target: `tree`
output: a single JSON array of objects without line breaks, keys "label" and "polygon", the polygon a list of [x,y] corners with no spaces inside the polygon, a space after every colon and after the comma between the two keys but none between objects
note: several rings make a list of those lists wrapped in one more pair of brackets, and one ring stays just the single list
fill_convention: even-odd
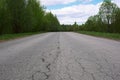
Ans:
[{"label": "tree", "polygon": [[96,15],[89,17],[85,24],[83,25],[82,26],[82,30],[93,31],[105,32],[109,32],[120,33],[120,8],[117,8],[119,7],[115,4],[110,2],[112,1],[110,0],[104,0],[104,1],[101,6],[99,10],[99,13]]},{"label": "tree", "polygon": [[41,6],[40,2],[37,0],[0,0],[0,35],[2,34],[13,33],[17,33],[30,32],[47,31],[55,31],[59,30],[60,23],[59,22],[56,16],[51,13],[50,11],[50,13],[46,13],[43,6]]},{"label": "tree", "polygon": [[111,2],[111,0],[104,0],[104,2]]},{"label": "tree", "polygon": [[73,26],[72,24],[72,29],[73,31],[77,31],[78,30],[78,26],[77,22],[74,22]]},{"label": "tree", "polygon": [[29,14],[28,12],[29,16],[30,18],[31,16],[31,21],[33,22],[31,22],[33,27],[33,31],[39,31],[43,28],[40,28],[44,25],[42,25],[43,21],[42,23],[43,19],[44,13],[43,7],[39,4],[41,3],[36,0],[28,0],[28,5],[27,6],[28,10]]},{"label": "tree", "polygon": [[6,0],[7,2],[7,7],[10,12],[10,13],[12,20],[12,26],[14,33],[18,33],[22,31],[22,25],[23,27],[22,21],[24,20],[25,14],[24,16],[25,8],[25,2],[27,1],[23,0]]},{"label": "tree", "polygon": [[116,19],[114,23],[112,25],[112,29],[114,33],[120,33],[120,7],[116,12],[115,19]]},{"label": "tree", "polygon": [[116,4],[110,2],[110,0],[105,0],[102,4],[99,10],[99,14],[102,20],[106,25],[107,23],[107,31],[110,32],[110,23],[111,25],[114,21],[115,23],[115,14],[117,13],[115,13],[118,8]]},{"label": "tree", "polygon": [[6,0],[0,0],[0,34],[5,34],[12,33],[11,20],[11,16],[9,10],[6,5]]},{"label": "tree", "polygon": [[43,17],[45,18],[44,25],[46,27],[46,31],[58,31],[60,24],[56,16],[54,16],[51,12],[47,12],[49,13],[45,13],[47,14]]}]

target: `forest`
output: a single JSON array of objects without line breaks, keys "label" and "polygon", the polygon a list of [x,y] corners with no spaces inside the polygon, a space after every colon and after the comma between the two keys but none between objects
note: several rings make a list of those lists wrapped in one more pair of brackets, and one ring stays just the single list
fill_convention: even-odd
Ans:
[{"label": "forest", "polygon": [[5,34],[9,34],[24,33],[31,32],[48,31],[57,31],[60,24],[56,16],[51,13],[52,12],[47,12],[45,11],[45,7],[41,5],[39,1],[37,0],[0,0],[0,35]]},{"label": "forest", "polygon": [[109,2],[103,2],[101,6],[97,15],[91,16],[88,19],[84,24],[80,25],[79,26],[76,22],[72,25],[70,25],[60,24],[60,23],[56,15],[55,15],[51,12],[46,12],[45,7],[41,5],[39,1],[37,0],[0,0],[0,35],[5,34],[13,34],[20,33],[35,32],[46,31],[44,32],[53,31],[88,31],[103,32],[116,33],[120,33],[120,9],[115,3]]},{"label": "forest", "polygon": [[71,31],[89,31],[100,32],[115,33],[120,33],[120,8],[114,3],[110,2],[106,0],[106,1],[102,3],[99,9],[99,11],[97,15],[91,16],[89,17],[87,21],[83,24],[82,25],[78,25],[76,22],[72,25],[61,25],[63,32],[64,30]]}]

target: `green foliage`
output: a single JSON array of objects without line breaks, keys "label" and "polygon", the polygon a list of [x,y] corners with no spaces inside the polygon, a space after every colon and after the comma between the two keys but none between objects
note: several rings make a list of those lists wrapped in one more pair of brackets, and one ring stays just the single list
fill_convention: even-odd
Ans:
[{"label": "green foliage", "polygon": [[56,16],[55,16],[50,12],[48,13],[46,13],[45,17],[44,15],[45,21],[44,22],[46,32],[47,31],[58,31],[59,30],[59,26],[60,24]]},{"label": "green foliage", "polygon": [[82,30],[90,31],[105,32],[120,33],[120,10],[117,6],[117,5],[108,1],[109,2],[103,2],[99,10],[99,13],[97,15],[89,17],[85,24],[83,25],[82,26]]},{"label": "green foliage", "polygon": [[60,31],[73,31],[73,28],[72,30],[73,26],[71,25],[64,25],[64,24],[60,26]]},{"label": "green foliage", "polygon": [[[8,9],[6,5],[7,5],[6,2],[6,0],[0,0],[0,34],[12,33],[11,22],[11,16]],[[5,26],[6,26],[6,27],[5,28]]]},{"label": "green foliage", "polygon": [[104,2],[111,2],[111,0],[104,0]]},{"label": "green foliage", "polygon": [[12,26],[14,33],[18,33],[22,31],[22,25],[23,27],[22,21],[24,21],[24,18],[25,14],[24,16],[25,8],[25,0],[6,0],[7,7],[10,12],[10,15],[12,19],[11,24],[12,22]]},{"label": "green foliage", "polygon": [[39,34],[44,32],[34,32],[35,33],[31,32],[33,33],[24,33],[12,34],[6,34],[0,35],[0,41],[8,40],[13,39],[24,37],[31,35],[38,34],[39,33]]},{"label": "green foliage", "polygon": [[32,31],[36,32],[34,31],[40,31],[42,26],[42,22],[44,14],[44,11],[42,6],[40,6],[39,2],[38,2],[35,0],[29,0],[28,3],[27,7],[29,16],[27,17],[29,18],[31,19],[29,19],[31,23],[30,23],[32,26]]},{"label": "green foliage", "polygon": [[81,28],[82,27],[78,25],[77,22],[73,22],[75,23],[72,25],[64,25],[64,24],[60,26],[60,31],[79,31]]},{"label": "green foliage", "polygon": [[46,13],[43,7],[38,0],[0,0],[0,35],[2,34],[15,33],[30,32],[47,31],[57,31],[59,27],[59,25],[60,25],[58,20],[56,16],[55,16],[51,13]]},{"label": "green foliage", "polygon": [[89,31],[104,32],[119,33],[120,33],[120,8],[117,8],[119,7],[115,4],[110,1],[112,0],[104,0],[104,1],[101,6],[99,10],[99,13],[97,15],[91,16],[90,16],[86,22],[84,22],[86,23],[79,26],[79,24],[78,26],[76,22],[72,25],[61,25],[60,30],[63,31],[81,31],[79,30],[84,31]]},{"label": "green foliage", "polygon": [[114,23],[112,24],[111,25],[111,31],[115,33],[120,33],[120,10],[119,8],[116,12],[115,19],[116,19]]},{"label": "green foliage", "polygon": [[100,32],[88,31],[79,31],[78,33],[90,35],[98,37],[108,38],[111,39],[120,40],[120,34],[116,33],[106,33]]}]

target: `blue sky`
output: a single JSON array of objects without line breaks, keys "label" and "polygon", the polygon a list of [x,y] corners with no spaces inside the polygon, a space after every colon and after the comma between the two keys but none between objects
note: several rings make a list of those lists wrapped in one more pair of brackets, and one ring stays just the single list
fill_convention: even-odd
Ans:
[{"label": "blue sky", "polygon": [[77,1],[69,3],[70,4],[58,4],[50,5],[46,5],[47,9],[52,10],[53,9],[57,9],[67,7],[75,5],[84,4],[96,4],[100,2],[102,2],[102,0],[97,0],[86,2],[81,1],[77,0]]},{"label": "blue sky", "polygon": [[[103,1],[104,0],[40,0],[41,4],[45,6],[46,6],[46,8],[49,13],[50,10],[53,14],[57,15],[58,18],[61,24],[73,24],[75,22],[79,23],[77,24],[82,24],[86,22],[86,21],[89,17],[97,14],[99,10],[99,8],[101,4]],[[120,0],[112,0],[113,2],[118,4],[119,7],[120,5]]]}]

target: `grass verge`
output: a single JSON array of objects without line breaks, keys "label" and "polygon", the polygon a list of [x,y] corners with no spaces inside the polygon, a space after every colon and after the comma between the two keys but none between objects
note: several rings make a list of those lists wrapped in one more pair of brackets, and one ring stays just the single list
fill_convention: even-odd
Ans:
[{"label": "grass verge", "polygon": [[33,33],[24,33],[12,34],[6,34],[0,35],[0,42],[8,40],[20,38],[32,35],[42,33],[44,32],[35,32]]},{"label": "grass verge", "polygon": [[108,38],[109,39],[120,40],[120,34],[118,33],[109,33],[97,32],[84,31],[78,31],[78,33],[89,35],[96,36],[97,37]]}]

